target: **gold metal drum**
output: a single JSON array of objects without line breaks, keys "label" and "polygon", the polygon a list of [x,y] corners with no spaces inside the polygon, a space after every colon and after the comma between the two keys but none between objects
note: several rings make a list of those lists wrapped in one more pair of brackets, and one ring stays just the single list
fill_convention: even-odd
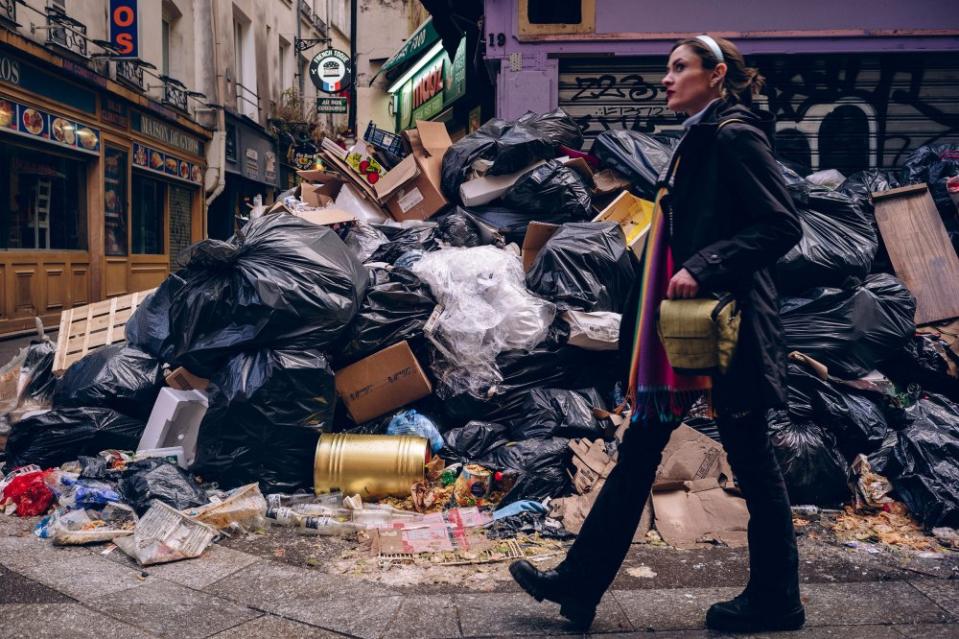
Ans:
[{"label": "gold metal drum", "polygon": [[425,466],[429,459],[429,445],[427,439],[406,435],[398,436],[351,434],[322,434],[315,452],[314,477],[314,487],[316,495],[341,489],[345,495],[359,494],[363,497],[377,498],[387,496],[405,497],[410,495],[412,484],[423,479],[425,475]]}]

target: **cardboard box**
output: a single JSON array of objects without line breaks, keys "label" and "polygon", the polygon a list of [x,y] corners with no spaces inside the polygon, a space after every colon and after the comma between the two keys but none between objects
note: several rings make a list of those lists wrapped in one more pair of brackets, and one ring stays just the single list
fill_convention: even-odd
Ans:
[{"label": "cardboard box", "polygon": [[444,123],[417,120],[415,129],[403,132],[411,147],[411,154],[383,176],[376,184],[375,191],[380,200],[388,209],[393,218],[399,221],[427,219],[448,204],[441,190],[441,173],[443,156],[452,143]]},{"label": "cardboard box", "polygon": [[141,451],[181,446],[183,450],[183,467],[188,468],[192,465],[196,455],[196,445],[200,424],[208,408],[208,399],[204,392],[197,390],[178,390],[167,387],[161,389],[136,450]]},{"label": "cardboard box", "polygon": [[560,225],[538,222],[529,222],[524,240],[522,250],[522,258],[524,270],[528,272],[531,268],[539,252],[546,243],[560,227]]},{"label": "cardboard box", "polygon": [[336,372],[335,377],[336,389],[355,423],[363,423],[429,395],[433,391],[430,382],[405,340],[378,352]]},{"label": "cardboard box", "polygon": [[500,197],[504,194],[526,173],[545,163],[544,161],[538,161],[516,172],[503,175],[489,175],[464,182],[460,185],[459,194],[464,206],[469,207],[484,205]]},{"label": "cardboard box", "polygon": [[593,222],[612,221],[617,222],[623,230],[627,245],[638,258],[642,258],[645,245],[645,239],[651,225],[654,204],[650,201],[639,198],[624,190],[611,204],[594,218]]},{"label": "cardboard box", "polygon": [[334,208],[322,208],[318,209],[305,211],[299,211],[295,213],[296,216],[318,225],[329,225],[353,222],[357,221],[357,216],[353,213]]},{"label": "cardboard box", "polygon": [[168,386],[177,390],[196,390],[205,391],[209,385],[209,380],[195,375],[181,366],[174,370],[166,376],[165,381]]}]

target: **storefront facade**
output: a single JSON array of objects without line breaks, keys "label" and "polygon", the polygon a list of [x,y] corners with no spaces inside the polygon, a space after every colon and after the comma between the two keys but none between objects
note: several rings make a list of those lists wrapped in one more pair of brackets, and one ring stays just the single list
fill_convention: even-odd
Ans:
[{"label": "storefront facade", "polygon": [[237,216],[247,217],[254,196],[261,195],[264,204],[272,203],[280,184],[280,169],[276,138],[268,134],[260,127],[248,119],[228,112],[226,116],[226,137],[225,146],[226,186],[224,191],[209,207],[208,220],[208,233],[211,238],[226,239],[234,233]]},{"label": "storefront facade", "polygon": [[[383,70],[393,78],[387,90],[391,97],[396,133],[414,127],[417,120],[443,121],[454,139],[477,128],[484,118],[483,105],[488,92],[479,86],[467,62],[467,38],[463,36],[453,56],[444,50],[440,37],[432,26],[432,21],[428,20],[408,39],[406,44],[383,65]],[[486,117],[490,115],[488,105]]]},{"label": "storefront facade", "polygon": [[665,92],[660,83],[669,51],[674,40],[708,31],[731,38],[768,79],[761,102],[777,116],[777,153],[809,171],[835,167],[846,174],[866,168],[896,166],[915,147],[934,142],[959,142],[959,17],[936,10],[939,5],[926,1],[877,5],[867,0],[849,0],[839,15],[829,3],[814,1],[797,14],[794,2],[775,0],[758,9],[749,5],[706,5],[689,0],[679,0],[654,9],[626,0],[575,0],[569,3],[552,3],[539,0],[485,1],[484,34],[487,64],[495,73],[497,117],[514,118],[529,110],[543,112],[562,106],[582,125],[589,145],[602,130],[625,128],[648,132],[680,128],[680,120],[666,108]]},{"label": "storefront facade", "polygon": [[178,250],[203,237],[204,221],[202,186],[205,168],[204,149],[210,133],[200,126],[180,127],[167,109],[132,94],[102,77],[72,71],[71,64],[45,52],[41,58],[8,43],[0,44],[0,335],[34,327],[34,316],[55,327],[60,311],[97,300],[155,287],[168,275]]}]

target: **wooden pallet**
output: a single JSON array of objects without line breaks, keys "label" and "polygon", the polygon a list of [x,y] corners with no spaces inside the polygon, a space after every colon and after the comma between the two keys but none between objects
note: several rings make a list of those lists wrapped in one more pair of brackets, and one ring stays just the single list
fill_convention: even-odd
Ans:
[{"label": "wooden pallet", "polygon": [[61,317],[53,369],[54,374],[60,374],[91,351],[100,347],[125,341],[125,324],[140,303],[155,289],[142,291],[67,310],[61,313]]}]

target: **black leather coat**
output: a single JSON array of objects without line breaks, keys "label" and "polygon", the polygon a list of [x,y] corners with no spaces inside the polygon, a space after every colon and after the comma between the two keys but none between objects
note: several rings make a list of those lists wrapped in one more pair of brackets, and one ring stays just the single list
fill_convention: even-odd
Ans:
[{"label": "black leather coat", "polygon": [[[784,406],[786,398],[786,356],[782,327],[779,319],[777,293],[770,271],[776,261],[798,242],[802,233],[796,209],[771,150],[773,121],[744,107],[720,101],[713,104],[700,122],[690,127],[677,150],[678,162],[664,205],[670,236],[670,244],[676,268],[685,267],[700,284],[700,295],[730,290],[736,298],[743,313],[737,352],[727,374],[714,376],[713,404],[723,414]],[[622,343],[632,345],[636,303],[633,299],[623,320]],[[729,119],[746,121],[729,123],[719,128],[720,123]]]}]

